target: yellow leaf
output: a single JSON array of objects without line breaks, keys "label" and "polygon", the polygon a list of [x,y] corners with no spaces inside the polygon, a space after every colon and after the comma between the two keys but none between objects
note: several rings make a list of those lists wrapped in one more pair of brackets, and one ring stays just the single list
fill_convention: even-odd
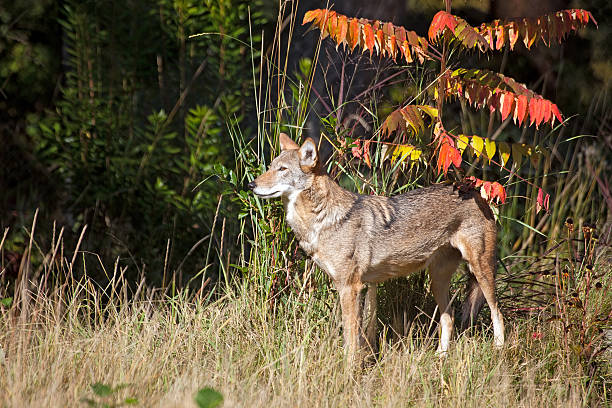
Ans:
[{"label": "yellow leaf", "polygon": [[484,148],[484,143],[483,138],[475,135],[473,137],[472,135],[471,145],[473,148],[477,157],[479,158],[483,152]]},{"label": "yellow leaf", "polygon": [[460,152],[461,156],[462,155],[465,150],[469,145],[469,140],[468,136],[464,135],[459,135],[459,137],[457,139],[457,147]]},{"label": "yellow leaf", "polygon": [[401,163],[406,160],[413,161],[413,162],[418,161],[422,154],[422,150],[415,147],[411,145],[400,145],[396,146],[392,149],[391,158],[391,162],[394,163],[399,159]]},{"label": "yellow leaf", "polygon": [[419,108],[427,114],[433,119],[438,117],[438,109],[428,105],[417,105]]},{"label": "yellow leaf", "polygon": [[486,155],[489,160],[489,164],[496,151],[496,146],[495,142],[487,138],[485,140],[485,149]]},{"label": "yellow leaf", "polygon": [[410,156],[411,152],[414,148],[414,146],[408,145],[399,145],[394,148],[392,153],[392,157],[391,159],[392,163],[396,163],[394,162],[399,159],[402,163],[406,158]]},{"label": "yellow leaf", "polygon": [[509,159],[510,158],[511,148],[509,144],[505,142],[500,142],[498,143],[499,147],[499,153],[501,161],[501,166],[505,166]]}]

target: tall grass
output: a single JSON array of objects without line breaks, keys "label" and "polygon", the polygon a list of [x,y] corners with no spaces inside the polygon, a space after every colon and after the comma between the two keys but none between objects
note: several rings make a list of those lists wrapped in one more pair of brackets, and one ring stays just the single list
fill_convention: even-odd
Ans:
[{"label": "tall grass", "polygon": [[326,292],[291,290],[274,303],[258,282],[236,275],[227,285],[219,284],[217,300],[208,301],[186,291],[170,296],[143,285],[134,290],[121,275],[121,269],[110,267],[112,284],[101,289],[86,276],[71,280],[71,257],[51,258],[53,247],[47,251],[40,275],[41,281],[54,275],[58,284],[45,288],[24,282],[12,305],[0,306],[0,406],[73,406],[83,399],[95,399],[91,384],[123,385],[114,396],[117,400],[136,399],[141,406],[190,406],[197,389],[209,385],[223,394],[226,406],[465,406],[580,406],[586,403],[593,406],[609,405],[609,368],[591,376],[577,361],[566,359],[562,328],[556,321],[543,321],[536,316],[508,321],[508,345],[501,351],[493,349],[487,327],[459,336],[446,359],[440,359],[435,353],[435,337],[427,329],[428,325],[413,325],[407,336],[396,342],[381,341],[378,353],[364,370],[356,374],[345,371],[335,301]]}]

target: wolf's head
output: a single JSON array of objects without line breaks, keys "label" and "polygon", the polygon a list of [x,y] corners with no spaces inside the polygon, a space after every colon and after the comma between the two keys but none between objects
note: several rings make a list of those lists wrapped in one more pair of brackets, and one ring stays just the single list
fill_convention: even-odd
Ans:
[{"label": "wolf's head", "polygon": [[320,166],[318,152],[315,142],[310,138],[306,139],[301,147],[297,144],[285,134],[281,132],[280,139],[281,153],[271,163],[269,169],[247,185],[258,196],[264,198],[273,198],[292,195],[290,194],[302,191],[310,186],[315,176],[320,170]]}]

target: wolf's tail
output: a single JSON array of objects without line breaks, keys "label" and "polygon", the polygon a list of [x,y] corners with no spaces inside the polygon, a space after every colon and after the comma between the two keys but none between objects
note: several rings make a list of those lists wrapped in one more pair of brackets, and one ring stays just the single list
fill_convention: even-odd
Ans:
[{"label": "wolf's tail", "polygon": [[466,298],[461,307],[462,312],[461,315],[461,329],[462,331],[466,330],[472,326],[476,320],[477,316],[484,305],[485,299],[484,295],[474,275],[468,272],[468,286]]}]

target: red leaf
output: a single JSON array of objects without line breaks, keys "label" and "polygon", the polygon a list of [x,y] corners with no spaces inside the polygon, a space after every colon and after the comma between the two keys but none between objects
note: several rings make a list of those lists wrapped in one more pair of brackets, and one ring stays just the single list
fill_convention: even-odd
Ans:
[{"label": "red leaf", "polygon": [[551,123],[554,123],[554,117],[555,117],[560,121],[558,122],[563,123],[563,120],[558,108],[556,104],[551,104],[551,110],[554,115],[553,120]]},{"label": "red leaf", "polygon": [[353,142],[354,146],[351,149],[352,154],[354,158],[361,159],[362,157],[362,151],[360,145],[360,140],[356,140]]},{"label": "red leaf", "polygon": [[496,198],[497,198],[500,203],[504,205],[506,198],[506,191],[504,187],[499,183],[497,182],[493,182],[492,185],[491,194],[491,198],[492,200]]},{"label": "red leaf", "polygon": [[549,212],[549,203],[550,197],[548,193],[544,194],[543,190],[539,187],[536,203],[536,213],[539,213],[543,208],[547,212]]},{"label": "red leaf", "polygon": [[433,18],[428,32],[429,40],[432,41],[446,28],[448,28],[452,31],[454,31],[457,25],[456,17],[446,11],[440,10]]},{"label": "red leaf", "polygon": [[376,50],[382,56],[391,56],[395,61],[399,49],[406,45],[401,51],[408,62],[412,62],[412,54],[416,53],[420,63],[433,58],[427,52],[428,44],[427,40],[412,31],[408,32],[402,27],[396,26],[389,22],[383,22],[376,20],[369,20],[362,18],[350,18],[329,9],[310,10],[304,15],[303,24],[310,22],[320,29],[322,38],[331,37],[337,46],[348,44],[352,51],[359,45],[364,53],[368,49],[371,57]]},{"label": "red leaf", "polygon": [[543,106],[542,110],[543,110],[542,114],[542,118],[544,123],[548,122],[551,118],[551,107],[552,103],[548,100],[544,100],[543,102]]},{"label": "red leaf", "polygon": [[466,177],[466,180],[470,181],[472,186],[472,187],[477,188],[481,186],[483,182],[484,181],[473,176],[468,176],[470,177]]},{"label": "red leaf", "polygon": [[492,187],[491,182],[487,181],[484,181],[482,186],[481,189],[484,193],[485,197],[490,201],[491,199],[491,193]]},{"label": "red leaf", "polygon": [[514,115],[514,121],[518,121],[519,126],[521,126],[524,119],[526,115],[528,104],[528,99],[526,95],[519,95],[517,99],[516,107]]},{"label": "red leaf", "polygon": [[530,125],[536,124],[537,129],[542,120],[541,103],[541,98],[531,98],[529,102],[529,107]]},{"label": "red leaf", "polygon": [[496,182],[491,182],[482,180],[472,176],[466,178],[471,184],[473,188],[478,189],[480,186],[481,195],[489,201],[497,200],[501,204],[505,203],[506,197],[506,190],[500,183]]},{"label": "red leaf", "polygon": [[432,41],[437,37],[438,33],[442,27],[441,20],[441,16],[443,15],[444,11],[439,11],[439,12],[435,14],[430,24],[430,26],[428,32],[428,37],[430,41]]},{"label": "red leaf", "polygon": [[442,168],[445,175],[446,175],[451,163],[456,167],[460,167],[462,159],[460,153],[454,146],[452,139],[444,132],[444,134],[441,138],[437,161],[438,174]]},{"label": "red leaf", "polygon": [[514,107],[514,95],[511,93],[507,92],[503,94],[502,94],[500,98],[500,101],[502,105],[501,109],[501,113],[502,121],[505,120],[512,111]]}]

